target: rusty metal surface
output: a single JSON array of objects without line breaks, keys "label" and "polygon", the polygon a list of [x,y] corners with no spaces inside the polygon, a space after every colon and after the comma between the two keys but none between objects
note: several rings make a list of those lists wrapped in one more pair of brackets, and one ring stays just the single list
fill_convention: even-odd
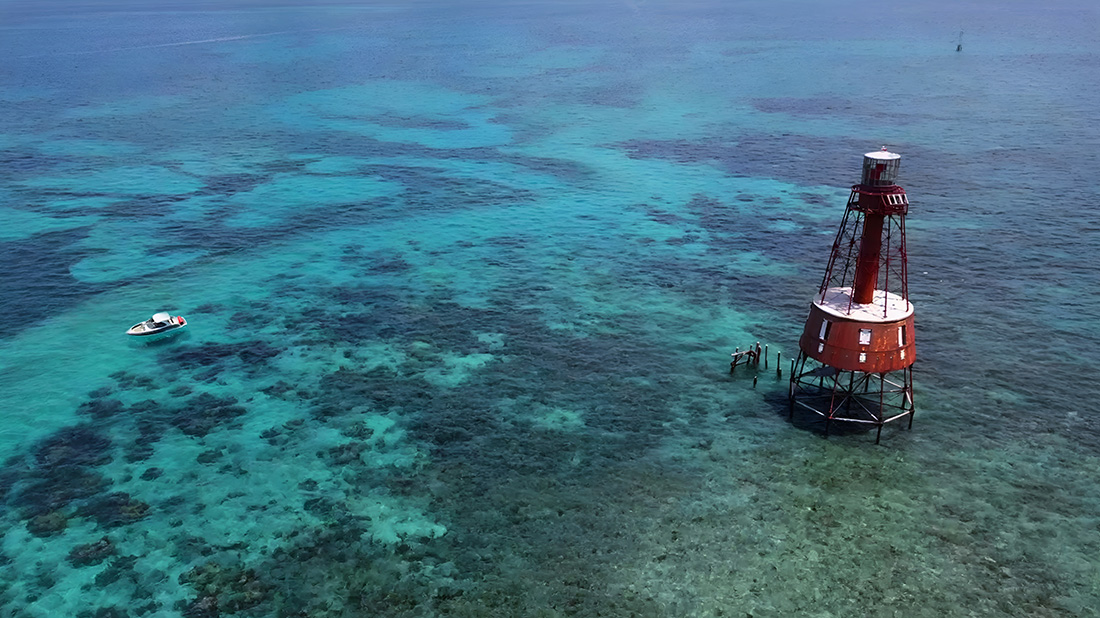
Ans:
[{"label": "rusty metal surface", "polygon": [[[912,314],[901,320],[893,322],[868,322],[840,319],[825,312],[816,305],[812,305],[800,341],[800,348],[811,358],[824,364],[844,370],[877,373],[896,371],[912,365],[915,360],[915,322]],[[869,344],[860,344],[860,330],[870,330]],[[827,337],[820,338],[822,321],[828,322]],[[899,330],[905,328],[904,343],[899,342]],[[866,356],[861,360],[861,353]]]}]

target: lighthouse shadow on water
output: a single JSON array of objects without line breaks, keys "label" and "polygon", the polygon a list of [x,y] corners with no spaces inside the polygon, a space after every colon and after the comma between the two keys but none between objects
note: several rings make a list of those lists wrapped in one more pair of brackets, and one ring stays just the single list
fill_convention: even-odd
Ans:
[{"label": "lighthouse shadow on water", "polygon": [[[862,436],[872,432],[877,432],[877,427],[865,423],[843,422],[831,422],[820,414],[796,405],[792,415],[791,400],[787,390],[777,388],[763,393],[763,400],[770,414],[774,414],[776,418],[789,422],[791,426],[797,429],[819,434],[823,437],[833,437]],[[785,380],[784,387],[790,382]]]}]

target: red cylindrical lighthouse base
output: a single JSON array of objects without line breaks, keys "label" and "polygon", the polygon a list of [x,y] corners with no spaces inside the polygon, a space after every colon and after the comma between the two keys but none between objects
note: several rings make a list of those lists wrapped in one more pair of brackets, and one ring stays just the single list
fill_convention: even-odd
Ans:
[{"label": "red cylindrical lighthouse base", "polygon": [[912,313],[901,319],[893,321],[868,321],[845,319],[829,313],[817,304],[813,304],[810,309],[799,344],[802,351],[822,364],[845,370],[878,373],[900,370],[913,364],[915,359],[914,318]]},{"label": "red cylindrical lighthouse base", "polygon": [[864,304],[856,302],[851,287],[832,287],[825,290],[814,299],[800,339],[800,349],[807,355],[823,364],[843,370],[877,373],[896,371],[912,365],[915,360],[914,321],[914,306],[901,296],[881,291],[875,291],[874,303]]}]

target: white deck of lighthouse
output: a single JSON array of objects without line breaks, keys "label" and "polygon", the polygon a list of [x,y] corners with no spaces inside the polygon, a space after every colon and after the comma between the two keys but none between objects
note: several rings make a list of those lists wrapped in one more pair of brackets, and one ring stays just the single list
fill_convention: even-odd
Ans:
[{"label": "white deck of lighthouse", "polygon": [[862,322],[878,322],[883,323],[898,322],[912,315],[914,311],[912,303],[896,294],[878,289],[874,291],[873,303],[864,304],[854,303],[852,287],[829,287],[812,302],[826,313],[838,318]]}]

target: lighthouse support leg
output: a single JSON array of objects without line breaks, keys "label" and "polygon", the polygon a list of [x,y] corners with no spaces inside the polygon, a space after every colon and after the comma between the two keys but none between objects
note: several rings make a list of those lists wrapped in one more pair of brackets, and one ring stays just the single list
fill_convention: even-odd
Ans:
[{"label": "lighthouse support leg", "polygon": [[905,397],[908,404],[909,413],[908,429],[912,429],[913,417],[915,412],[913,400],[912,371],[912,366],[906,368],[905,379],[906,388]]}]

